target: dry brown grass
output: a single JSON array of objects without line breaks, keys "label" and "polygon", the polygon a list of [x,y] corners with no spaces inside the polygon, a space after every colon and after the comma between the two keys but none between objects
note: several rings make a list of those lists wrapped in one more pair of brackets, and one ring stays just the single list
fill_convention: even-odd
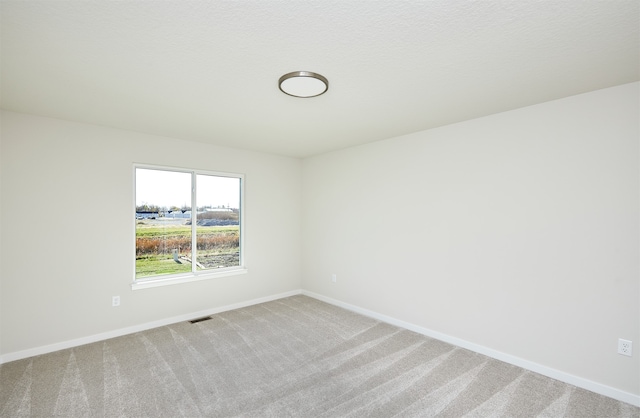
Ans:
[{"label": "dry brown grass", "polygon": [[[174,236],[172,237],[140,237],[136,239],[136,255],[165,254],[171,254],[174,249],[178,249],[180,254],[191,252],[191,241],[190,237],[182,236]],[[202,235],[197,238],[197,246],[199,250],[211,250],[227,248],[237,248],[239,245],[239,238],[237,234],[233,234],[225,233],[226,234],[206,235]]]}]

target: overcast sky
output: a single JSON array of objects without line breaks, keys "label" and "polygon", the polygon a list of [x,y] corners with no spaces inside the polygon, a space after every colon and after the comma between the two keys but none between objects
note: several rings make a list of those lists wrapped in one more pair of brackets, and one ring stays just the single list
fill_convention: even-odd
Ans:
[{"label": "overcast sky", "polygon": [[[169,208],[173,206],[181,207],[186,206],[191,207],[191,173],[136,168],[136,207],[145,204]],[[197,207],[208,206],[216,207],[221,206],[239,208],[239,201],[240,179],[231,177],[222,177],[197,174]]]}]

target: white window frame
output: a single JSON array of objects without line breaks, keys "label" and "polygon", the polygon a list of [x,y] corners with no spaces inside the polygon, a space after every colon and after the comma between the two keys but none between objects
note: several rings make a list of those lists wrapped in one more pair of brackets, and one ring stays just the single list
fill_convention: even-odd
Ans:
[{"label": "white window frame", "polygon": [[196,175],[203,175],[236,178],[240,179],[239,214],[240,257],[238,266],[197,271],[194,264],[191,272],[140,278],[136,278],[136,265],[135,261],[136,247],[136,226],[137,220],[133,216],[133,282],[131,286],[133,290],[193,282],[243,274],[249,272],[245,266],[245,216],[244,201],[245,179],[244,174],[223,172],[177,167],[171,167],[136,163],[133,167],[133,213],[136,213],[136,169],[145,169],[191,173],[191,201],[192,251],[197,261],[196,229],[197,224],[196,185]]}]

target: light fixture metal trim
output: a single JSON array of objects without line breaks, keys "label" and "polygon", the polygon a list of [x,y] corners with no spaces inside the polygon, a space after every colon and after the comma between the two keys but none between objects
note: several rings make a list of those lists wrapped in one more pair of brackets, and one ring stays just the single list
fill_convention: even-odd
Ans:
[{"label": "light fixture metal trim", "polygon": [[306,71],[294,71],[286,74],[280,77],[278,84],[281,91],[286,94],[295,97],[305,98],[316,97],[325,93],[329,87],[329,82],[325,77],[317,73]]}]

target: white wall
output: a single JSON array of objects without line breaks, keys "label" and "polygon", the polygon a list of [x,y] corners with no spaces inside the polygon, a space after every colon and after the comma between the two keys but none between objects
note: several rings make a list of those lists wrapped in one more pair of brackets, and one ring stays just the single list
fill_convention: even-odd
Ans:
[{"label": "white wall", "polygon": [[[3,234],[2,209],[3,208],[2,201],[2,191],[4,187],[2,172],[3,160],[3,152],[4,148],[2,144],[3,144],[2,129],[2,118],[0,113],[0,304],[1,304],[3,300],[2,271],[2,262],[1,255],[4,251],[3,243],[3,239],[4,233]],[[0,305],[0,357],[2,353],[3,330],[2,329],[2,310]]]},{"label": "white wall", "polygon": [[[306,159],[303,163],[303,288],[318,294],[553,369],[632,394],[640,395],[639,122],[639,84],[633,83]],[[616,354],[618,337],[633,340],[637,348],[632,358]],[[331,283],[331,273],[337,273],[337,283]]]},{"label": "white wall", "polygon": [[[1,122],[1,212],[2,250],[0,256],[1,299],[0,304],[1,355],[63,342],[213,308],[298,290],[300,286],[301,205],[300,160],[94,126],[7,112],[3,112]],[[133,259],[133,162],[241,173],[246,174],[246,261],[248,274],[178,285],[132,291]],[[121,307],[110,307],[113,295],[121,295]]]}]

